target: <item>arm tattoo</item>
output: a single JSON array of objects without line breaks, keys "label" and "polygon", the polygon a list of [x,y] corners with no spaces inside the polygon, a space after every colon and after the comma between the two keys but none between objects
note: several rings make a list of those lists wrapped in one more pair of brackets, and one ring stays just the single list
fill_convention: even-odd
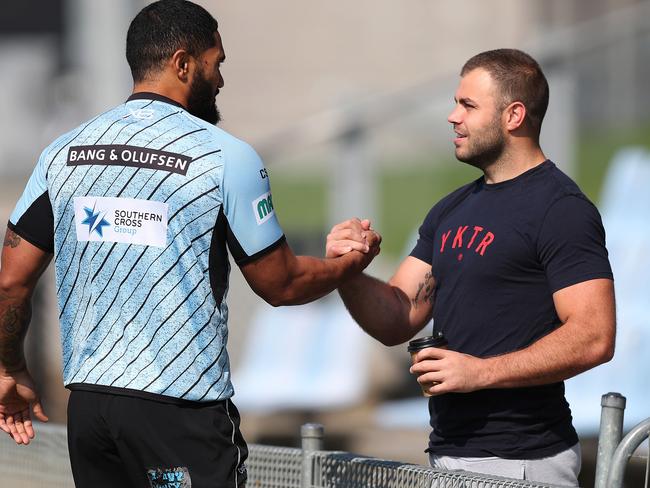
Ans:
[{"label": "arm tattoo", "polygon": [[428,271],[425,275],[424,280],[418,284],[418,288],[414,298],[412,300],[412,304],[415,309],[417,309],[422,299],[430,304],[433,304],[434,298],[435,289],[433,276],[431,271]]},{"label": "arm tattoo", "polygon": [[3,293],[0,292],[0,364],[10,371],[19,369],[24,366],[23,345],[23,340],[26,334],[27,328],[31,318],[31,304],[28,302],[18,302],[14,299],[11,299]]},{"label": "arm tattoo", "polygon": [[4,239],[3,247],[8,247],[15,248],[19,245],[21,241],[21,237],[14,232],[10,229],[7,229]]}]

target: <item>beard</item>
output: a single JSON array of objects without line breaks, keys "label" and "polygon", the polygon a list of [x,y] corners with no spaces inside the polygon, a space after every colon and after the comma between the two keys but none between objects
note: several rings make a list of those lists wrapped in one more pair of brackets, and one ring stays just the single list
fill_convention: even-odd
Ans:
[{"label": "beard", "polygon": [[496,117],[490,124],[490,125],[480,131],[476,132],[472,135],[473,141],[460,154],[457,148],[455,155],[459,161],[467,163],[480,169],[483,169],[490,166],[500,158],[503,153],[505,145],[505,138],[500,126],[500,117]]},{"label": "beard", "polygon": [[201,69],[193,79],[190,87],[190,91],[187,104],[187,109],[189,113],[211,124],[216,125],[221,121],[221,116],[216,104],[214,92],[214,88],[205,77]]}]

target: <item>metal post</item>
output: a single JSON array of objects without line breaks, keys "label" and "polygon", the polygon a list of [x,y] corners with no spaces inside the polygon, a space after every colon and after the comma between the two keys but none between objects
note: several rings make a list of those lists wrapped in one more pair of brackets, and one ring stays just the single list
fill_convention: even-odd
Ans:
[{"label": "metal post", "polygon": [[544,148],[544,153],[557,164],[568,175],[575,178],[576,174],[576,141],[578,137],[577,88],[576,75],[569,70],[549,69],[547,73],[548,81],[553,94],[550,100],[541,133],[541,147]]},{"label": "metal post", "polygon": [[313,452],[322,450],[323,446],[324,427],[320,424],[308,423],[301,426],[301,443],[303,459],[302,466],[302,479],[301,488],[311,488],[313,485]]},{"label": "metal post", "polygon": [[601,397],[601,419],[599,435],[596,465],[595,484],[595,488],[606,488],[609,471],[613,455],[622,437],[624,411],[626,404],[626,398],[618,393],[609,392]]},{"label": "metal post", "polygon": [[329,196],[329,215],[330,225],[336,224],[352,217],[367,218],[372,221],[373,227],[380,228],[378,221],[379,213],[377,206],[377,168],[374,164],[370,153],[372,149],[368,139],[368,129],[364,126],[364,122],[358,119],[354,114],[350,114],[344,123],[342,131],[337,138],[338,146],[330,169]]},{"label": "metal post", "polygon": [[635,426],[622,440],[612,456],[607,482],[607,488],[621,488],[623,484],[624,471],[630,458],[634,452],[641,444],[644,440],[650,436],[650,417]]}]

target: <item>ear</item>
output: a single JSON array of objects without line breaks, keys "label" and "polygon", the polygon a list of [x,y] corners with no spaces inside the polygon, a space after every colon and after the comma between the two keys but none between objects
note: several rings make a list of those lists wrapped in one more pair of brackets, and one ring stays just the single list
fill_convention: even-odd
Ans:
[{"label": "ear", "polygon": [[171,62],[174,71],[178,79],[183,82],[187,82],[189,78],[190,69],[192,60],[190,55],[183,49],[179,49],[172,55]]},{"label": "ear", "polygon": [[519,101],[515,101],[506,107],[503,112],[504,116],[506,129],[509,131],[514,131],[520,128],[524,123],[526,116],[526,108],[524,104]]}]

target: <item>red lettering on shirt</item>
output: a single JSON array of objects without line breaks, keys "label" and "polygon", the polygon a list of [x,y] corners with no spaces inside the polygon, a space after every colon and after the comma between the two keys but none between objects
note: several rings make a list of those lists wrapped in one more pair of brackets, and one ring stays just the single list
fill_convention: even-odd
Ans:
[{"label": "red lettering on shirt", "polygon": [[490,232],[487,232],[487,233],[479,244],[476,249],[476,252],[483,256],[487,248],[494,240],[494,234]]},{"label": "red lettering on shirt", "polygon": [[[473,226],[473,232],[470,239],[467,242],[466,246],[463,246],[463,236],[469,228],[469,225],[461,225],[457,227],[451,246],[453,249],[466,247],[468,249],[475,247],[475,252],[483,257],[488,247],[495,240],[495,236],[491,231],[486,231],[485,235],[480,240],[478,235],[484,231],[484,227],[477,225]],[[452,233],[453,229],[451,229],[441,234],[441,240],[440,253],[444,252],[446,246]],[[479,241],[478,245],[474,245],[478,241]],[[459,261],[463,258],[459,256]]]},{"label": "red lettering on shirt", "polygon": [[460,226],[457,231],[455,237],[453,241],[452,248],[461,247],[462,247],[462,238],[463,234],[468,228],[468,226]]},{"label": "red lettering on shirt", "polygon": [[442,241],[440,250],[441,254],[444,250],[445,244],[451,233],[451,230],[449,230],[449,231],[443,234],[442,237]]},{"label": "red lettering on shirt", "polygon": [[474,226],[474,232],[469,242],[468,243],[467,248],[471,248],[472,245],[479,232],[483,231],[483,227],[478,226]]}]

